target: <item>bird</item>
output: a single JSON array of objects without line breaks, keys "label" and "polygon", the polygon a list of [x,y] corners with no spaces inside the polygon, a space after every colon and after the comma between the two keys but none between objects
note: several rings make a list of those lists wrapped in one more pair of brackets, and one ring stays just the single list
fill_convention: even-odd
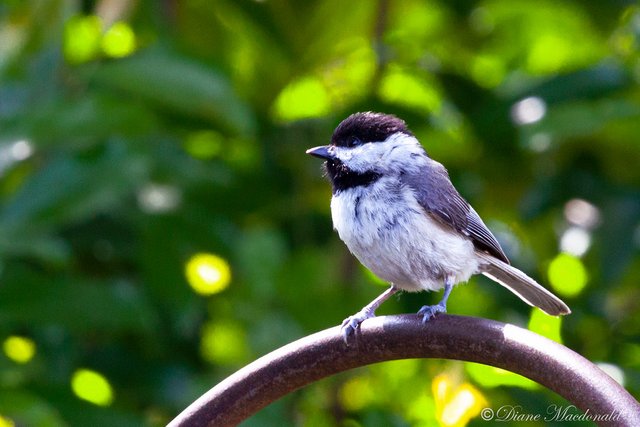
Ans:
[{"label": "bird", "polygon": [[324,160],[325,173],[332,185],[331,214],[334,228],[351,253],[367,268],[380,278],[389,283],[390,287],[359,311],[342,322],[341,331],[345,343],[356,332],[362,322],[375,316],[376,309],[387,299],[398,292],[438,291],[444,288],[442,299],[436,305],[424,305],[418,312],[425,324],[439,313],[446,313],[447,300],[455,284],[466,282],[472,275],[482,274],[510,290],[526,303],[554,316],[570,314],[570,309],[564,302],[533,279],[512,265],[497,240],[473,208],[454,187],[444,166],[431,158],[403,120],[391,114],[372,112],[359,112],[346,117],[334,131],[329,144],[308,149],[307,154]]}]

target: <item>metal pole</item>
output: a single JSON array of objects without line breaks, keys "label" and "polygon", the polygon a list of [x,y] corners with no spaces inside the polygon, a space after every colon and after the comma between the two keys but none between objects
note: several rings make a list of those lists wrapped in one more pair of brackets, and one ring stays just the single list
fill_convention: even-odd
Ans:
[{"label": "metal pole", "polygon": [[525,376],[551,389],[582,410],[594,414],[617,414],[616,419],[599,423],[605,426],[640,426],[640,404],[621,386],[591,362],[564,346],[522,328],[486,319],[441,314],[424,325],[416,314],[373,318],[364,322],[359,332],[345,346],[339,327],[331,328],[303,338],[271,352],[236,372],[208,391],[169,423],[170,427],[226,426],[236,425],[273,401],[299,388],[325,377],[360,366],[391,360],[414,358],[430,358],[451,359],[475,362],[502,368]]}]

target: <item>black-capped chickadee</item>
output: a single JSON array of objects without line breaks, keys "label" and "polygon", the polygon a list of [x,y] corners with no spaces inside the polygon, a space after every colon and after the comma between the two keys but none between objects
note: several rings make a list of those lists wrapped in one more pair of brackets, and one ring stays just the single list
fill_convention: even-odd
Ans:
[{"label": "black-capped chickadee", "polygon": [[424,323],[440,312],[446,312],[446,302],[454,285],[468,280],[472,275],[481,273],[507,288],[527,303],[551,315],[570,314],[570,309],[565,303],[521,271],[511,266],[498,242],[475,211],[460,195],[451,182],[444,166],[430,158],[403,121],[392,115],[366,112],[353,114],[340,123],[334,132],[330,145],[311,148],[306,153],[326,160],[325,167],[333,189],[331,208],[333,224],[340,237],[360,262],[382,279],[391,283],[391,287],[358,312],[343,321],[342,330],[345,342],[364,320],[375,316],[375,310],[392,295],[401,290],[413,292],[424,290],[436,291],[444,287],[443,299],[436,305],[422,307],[419,311]]}]

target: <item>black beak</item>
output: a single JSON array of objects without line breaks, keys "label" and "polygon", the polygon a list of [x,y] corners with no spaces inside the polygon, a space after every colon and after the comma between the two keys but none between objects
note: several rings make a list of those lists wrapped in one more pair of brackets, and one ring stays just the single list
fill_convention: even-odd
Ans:
[{"label": "black beak", "polygon": [[307,154],[320,158],[328,160],[331,160],[335,158],[334,154],[330,151],[330,146],[319,146],[307,150],[306,153]]}]

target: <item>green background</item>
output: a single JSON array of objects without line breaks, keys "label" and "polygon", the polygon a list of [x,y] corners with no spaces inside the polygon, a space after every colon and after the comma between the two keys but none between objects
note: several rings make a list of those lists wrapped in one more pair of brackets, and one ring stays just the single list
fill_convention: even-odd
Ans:
[{"label": "green background", "polygon": [[[640,392],[640,87],[640,8],[632,1],[489,0],[485,1],[202,0],[124,1],[3,0],[0,4],[0,343],[0,424],[38,426],[79,425],[163,425],[207,389],[251,360],[296,339],[342,322],[385,288],[361,268],[332,231],[329,209],[330,186],[323,178],[319,160],[304,155],[306,148],[327,143],[335,126],[351,112],[370,110],[392,113],[404,118],[432,157],[446,165],[455,184],[496,234],[514,264],[553,289],[574,311],[561,321],[533,311],[506,290],[481,277],[455,289],[449,301],[450,313],[490,318],[527,327],[560,341],[615,374],[636,397]],[[352,426],[395,425],[489,425],[477,416],[479,408],[518,404],[524,413],[545,413],[550,404],[567,405],[561,398],[514,375],[460,362],[433,360],[386,363],[338,375],[290,395],[257,414],[246,425]],[[228,287],[208,297],[193,291],[184,269],[197,253],[215,254],[231,267]],[[412,312],[441,295],[420,293],[391,299],[378,314]],[[83,369],[100,375],[80,392],[71,383]],[[472,389],[474,409],[455,402],[456,392]],[[463,414],[449,419],[443,413],[454,408]],[[107,397],[91,404],[101,386]]]}]

